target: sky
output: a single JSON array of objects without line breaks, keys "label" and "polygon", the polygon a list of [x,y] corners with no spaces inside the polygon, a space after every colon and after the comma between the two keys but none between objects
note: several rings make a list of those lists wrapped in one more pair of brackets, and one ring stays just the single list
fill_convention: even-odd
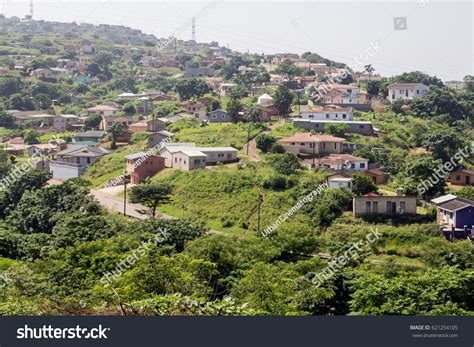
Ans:
[{"label": "sky", "polygon": [[[473,24],[474,8],[472,0],[458,1],[419,0],[393,1],[378,0],[366,1],[355,0],[335,1],[224,1],[220,0],[202,1],[131,1],[122,0],[54,1],[34,0],[34,19],[40,19],[67,22],[126,25],[160,37],[176,36],[181,39],[191,39],[191,18],[195,17],[197,42],[217,41],[221,45],[243,52],[271,54],[275,53],[292,52],[301,54],[307,51],[315,52],[327,58],[348,64],[356,70],[362,71],[364,65],[372,64],[376,72],[386,77],[409,71],[419,70],[446,80],[460,80],[466,75],[473,75]],[[6,17],[15,16],[23,17],[29,10],[29,0],[0,0],[0,6]]]}]

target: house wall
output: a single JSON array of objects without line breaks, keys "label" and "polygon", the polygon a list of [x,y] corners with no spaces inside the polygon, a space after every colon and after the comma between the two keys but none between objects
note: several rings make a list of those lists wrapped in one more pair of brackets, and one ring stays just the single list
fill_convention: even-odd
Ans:
[{"label": "house wall", "polygon": [[392,102],[398,100],[410,100],[425,95],[429,89],[429,87],[421,85],[414,88],[388,88],[388,94],[387,99],[391,101]]},{"label": "house wall", "polygon": [[55,179],[65,180],[79,177],[83,175],[86,170],[87,166],[71,165],[66,165],[63,163],[58,163],[54,161],[49,161],[49,170],[52,174]]},{"label": "house wall", "polygon": [[206,164],[206,158],[189,157],[185,154],[180,152],[172,154],[172,162],[173,168],[177,169],[186,170],[191,170],[201,168],[205,168]]},{"label": "house wall", "polygon": [[219,162],[223,163],[228,162],[236,161],[237,159],[237,151],[218,151],[220,152],[212,151],[206,151],[201,148],[200,151],[207,155],[206,159],[206,163],[211,163],[211,164]]},{"label": "house wall", "polygon": [[233,121],[231,116],[225,112],[221,111],[214,111],[216,112],[209,113],[207,118],[210,123],[216,123],[231,122]]},{"label": "house wall", "polygon": [[[308,130],[312,130],[319,131],[323,132],[326,124],[331,124],[324,121],[319,121],[315,120],[315,121],[302,120],[294,119],[292,124],[296,127]],[[372,124],[361,124],[357,122],[349,121],[344,124],[348,125],[346,132],[351,133],[355,133],[363,135],[372,135],[373,131]]]},{"label": "house wall", "polygon": [[451,184],[455,185],[459,185],[463,186],[468,185],[474,185],[474,175],[469,175],[468,173],[462,172],[452,172],[450,176],[450,180]]},{"label": "house wall", "polygon": [[353,117],[353,113],[351,112],[317,112],[303,111],[301,112],[303,120],[304,119],[325,120],[343,120],[352,121]]},{"label": "house wall", "polygon": [[[356,218],[357,216],[372,215],[393,215],[387,208],[387,202],[396,203],[396,213],[394,214],[400,215],[400,203],[405,202],[405,210],[404,215],[416,215],[416,205],[417,201],[416,197],[398,196],[383,196],[373,197],[359,196],[354,198],[353,203],[353,214]],[[367,211],[366,205],[367,201],[371,203],[371,212]],[[377,212],[373,211],[374,202],[378,202]]]},{"label": "house wall", "polygon": [[140,166],[134,168],[134,163],[138,160],[127,160],[127,169],[131,174],[131,184],[138,184],[142,183],[146,178],[154,175],[160,171],[165,168],[165,158],[157,156],[150,156],[143,161]]},{"label": "house wall", "polygon": [[[292,143],[288,142],[282,142],[282,145],[287,152],[295,154],[303,153],[310,154],[337,154],[342,153],[342,143],[338,142],[324,142],[320,143],[304,142],[296,142]],[[313,151],[313,143],[315,147]]]},{"label": "house wall", "polygon": [[330,189],[334,189],[343,188],[352,190],[352,182],[348,181],[344,181],[330,180],[329,178],[328,183]]},{"label": "house wall", "polygon": [[470,226],[474,225],[474,207],[467,207],[466,209],[460,210],[455,213],[455,227],[458,228],[464,228],[465,225]]}]

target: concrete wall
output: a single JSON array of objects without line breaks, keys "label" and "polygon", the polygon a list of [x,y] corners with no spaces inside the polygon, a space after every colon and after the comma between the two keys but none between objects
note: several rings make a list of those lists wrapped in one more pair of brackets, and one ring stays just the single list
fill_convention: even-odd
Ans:
[{"label": "concrete wall", "polygon": [[[400,196],[380,196],[376,197],[358,196],[353,199],[353,214],[356,218],[357,216],[372,215],[416,215],[416,207],[417,201],[416,197]],[[392,212],[387,205],[388,201],[395,205],[395,213]],[[367,201],[371,203],[371,211],[367,211],[366,205]],[[404,213],[403,214],[400,208],[402,203],[405,203]],[[374,211],[374,202],[378,203],[377,210],[378,211]]]},{"label": "concrete wall", "polygon": [[[307,130],[313,130],[323,132],[326,124],[335,124],[333,123],[322,121],[310,121],[306,120],[294,119],[293,124],[296,127],[301,128]],[[372,124],[361,124],[357,122],[351,122],[349,121],[344,123],[348,125],[346,132],[351,133],[355,133],[363,135],[372,135],[373,131]],[[336,123],[337,124],[341,123]]]}]

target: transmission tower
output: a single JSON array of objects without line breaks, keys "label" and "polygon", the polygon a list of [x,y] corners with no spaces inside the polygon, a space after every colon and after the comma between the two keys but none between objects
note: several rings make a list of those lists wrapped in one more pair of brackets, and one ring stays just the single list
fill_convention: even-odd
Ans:
[{"label": "transmission tower", "polygon": [[33,19],[33,0],[30,0],[29,9],[29,15],[30,19]]},{"label": "transmission tower", "polygon": [[192,39],[195,43],[196,41],[195,26],[195,17],[193,17],[192,20]]}]

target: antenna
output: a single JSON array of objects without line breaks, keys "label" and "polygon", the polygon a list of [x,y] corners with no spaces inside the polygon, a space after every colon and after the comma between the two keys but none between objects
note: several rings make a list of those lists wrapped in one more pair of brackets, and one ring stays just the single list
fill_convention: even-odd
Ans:
[{"label": "antenna", "polygon": [[196,42],[195,27],[195,17],[192,17],[192,39],[195,43]]}]

